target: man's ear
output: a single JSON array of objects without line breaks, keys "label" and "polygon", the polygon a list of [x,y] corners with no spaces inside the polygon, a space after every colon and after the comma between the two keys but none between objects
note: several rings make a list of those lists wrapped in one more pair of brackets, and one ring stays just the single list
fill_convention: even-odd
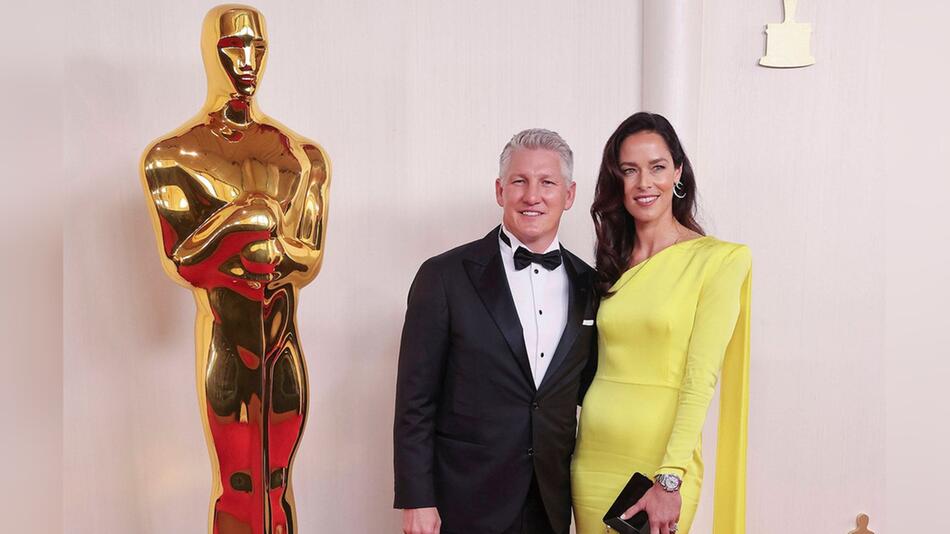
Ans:
[{"label": "man's ear", "polygon": [[565,210],[569,210],[572,206],[574,202],[576,193],[576,182],[572,181],[571,182],[567,189],[567,194],[565,204]]}]

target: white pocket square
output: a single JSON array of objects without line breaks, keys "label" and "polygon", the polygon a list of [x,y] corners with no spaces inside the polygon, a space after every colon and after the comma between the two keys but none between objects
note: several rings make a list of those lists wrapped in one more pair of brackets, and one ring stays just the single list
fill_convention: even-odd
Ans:
[{"label": "white pocket square", "polygon": [[593,326],[594,324],[594,320],[592,319],[587,319],[582,321],[582,325],[585,326]]}]

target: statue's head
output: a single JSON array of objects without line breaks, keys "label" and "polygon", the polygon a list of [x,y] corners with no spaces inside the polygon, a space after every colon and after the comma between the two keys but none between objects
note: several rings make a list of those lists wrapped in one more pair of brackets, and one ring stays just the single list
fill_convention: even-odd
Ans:
[{"label": "statue's head", "polygon": [[209,85],[209,91],[218,94],[249,97],[253,96],[263,73],[267,52],[267,35],[263,15],[253,7],[233,4],[228,4],[212,8],[206,16],[203,24],[201,44],[203,57]]}]

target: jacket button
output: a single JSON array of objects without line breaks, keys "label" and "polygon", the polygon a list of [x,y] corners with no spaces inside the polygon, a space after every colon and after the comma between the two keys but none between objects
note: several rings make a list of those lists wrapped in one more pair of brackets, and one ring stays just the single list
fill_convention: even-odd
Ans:
[{"label": "jacket button", "polygon": [[535,454],[535,450],[532,448],[528,448],[527,451],[528,456],[532,456]]},{"label": "jacket button", "polygon": [[540,408],[540,407],[539,403],[535,401],[535,402],[532,403],[532,409],[536,410]]}]

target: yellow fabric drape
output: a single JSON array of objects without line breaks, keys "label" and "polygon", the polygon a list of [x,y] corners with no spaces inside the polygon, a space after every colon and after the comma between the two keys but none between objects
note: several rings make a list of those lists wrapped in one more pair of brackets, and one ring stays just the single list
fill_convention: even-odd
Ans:
[{"label": "yellow fabric drape", "polygon": [[720,408],[716,465],[713,534],[745,534],[746,480],[746,467],[749,399],[751,274],[751,269],[742,286],[741,292],[740,311],[732,337],[727,347],[720,379]]}]

